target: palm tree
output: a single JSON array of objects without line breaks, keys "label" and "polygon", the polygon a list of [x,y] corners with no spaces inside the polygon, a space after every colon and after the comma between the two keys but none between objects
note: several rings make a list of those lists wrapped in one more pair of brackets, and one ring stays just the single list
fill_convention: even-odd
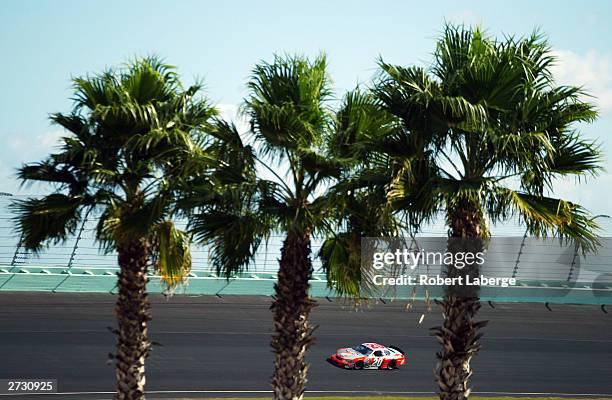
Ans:
[{"label": "palm tree", "polygon": [[[551,196],[556,179],[574,176],[580,179],[597,174],[601,157],[598,145],[583,138],[573,126],[578,122],[592,122],[597,116],[592,105],[582,100],[583,91],[576,87],[555,85],[549,69],[554,60],[546,40],[537,34],[522,38],[509,37],[497,41],[477,29],[447,26],[436,48],[433,65],[428,69],[396,66],[380,61],[381,75],[374,90],[382,106],[403,121],[402,129],[394,136],[398,147],[404,147],[408,153],[395,161],[403,165],[394,173],[388,195],[395,208],[407,213],[416,226],[433,219],[440,211],[445,215],[449,230],[449,251],[459,251],[462,246],[475,252],[482,248],[489,233],[488,224],[517,216],[532,235],[543,237],[550,235],[575,240],[586,252],[597,247],[597,226],[587,211],[579,205]],[[440,397],[444,400],[465,399],[470,393],[468,380],[472,372],[470,361],[479,349],[480,330],[487,322],[474,320],[480,306],[477,288],[448,286],[441,302],[444,319],[443,326],[432,329],[442,346],[436,371]],[[463,270],[462,274],[478,274],[477,265]],[[450,267],[447,274],[456,274],[457,269]]]},{"label": "palm tree", "polygon": [[308,370],[305,354],[313,339],[309,315],[316,302],[308,296],[313,269],[311,257],[311,236],[331,231],[328,218],[335,208],[325,189],[338,177],[340,162],[331,157],[326,145],[331,129],[332,114],[326,104],[330,95],[325,56],[320,56],[312,61],[301,57],[275,56],[273,63],[261,63],[254,68],[248,84],[249,93],[242,110],[250,119],[255,146],[245,145],[233,124],[219,123],[213,133],[219,140],[219,151],[224,162],[215,176],[194,177],[186,186],[184,201],[187,210],[198,204],[199,208],[190,214],[190,229],[195,239],[211,245],[213,263],[219,272],[229,277],[249,266],[263,240],[267,240],[272,233],[283,233],[285,237],[283,242],[273,305],[274,334],[271,343],[275,354],[274,371],[271,381],[275,399],[301,399],[304,393]]},{"label": "palm tree", "polygon": [[145,361],[151,346],[147,334],[148,322],[151,318],[147,289],[149,266],[155,259],[155,267],[167,285],[172,286],[181,282],[191,268],[189,237],[174,225],[173,219],[176,214],[176,182],[193,171],[200,170],[204,155],[202,130],[217,111],[199,96],[200,84],[183,89],[175,69],[154,58],[134,60],[123,68],[73,80],[75,106],[69,114],[52,114],[51,121],[66,130],[68,135],[62,138],[61,148],[43,161],[20,167],[19,176],[24,183],[41,182],[53,184],[51,193],[41,198],[32,198],[14,203],[18,230],[23,234],[25,247],[37,253],[47,245],[64,241],[73,234],[85,214],[92,211],[99,216],[95,237],[106,251],[117,251],[119,265],[116,313],[118,323],[116,361],[117,399],[144,399],[145,375]]}]

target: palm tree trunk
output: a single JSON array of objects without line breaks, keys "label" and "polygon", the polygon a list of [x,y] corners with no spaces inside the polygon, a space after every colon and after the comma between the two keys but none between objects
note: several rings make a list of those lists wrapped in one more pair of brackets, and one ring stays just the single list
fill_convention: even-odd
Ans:
[{"label": "palm tree trunk", "polygon": [[116,307],[116,314],[118,323],[116,365],[117,389],[116,400],[138,400],[145,399],[144,391],[145,381],[145,360],[148,354],[150,346],[147,335],[147,325],[151,318],[149,301],[146,289],[146,285],[148,281],[147,268],[150,252],[150,245],[146,239],[137,239],[118,246],[118,261],[120,268],[118,283],[119,292]]},{"label": "palm tree trunk", "polygon": [[309,281],[312,275],[312,266],[310,256],[310,232],[301,232],[289,231],[282,248],[277,282],[275,286],[276,298],[271,308],[273,312],[275,333],[272,338],[271,345],[275,353],[274,371],[271,381],[275,400],[299,400],[303,398],[307,377],[308,366],[305,361],[306,352],[312,341],[312,328],[308,321],[310,312],[316,303],[309,296]]},{"label": "palm tree trunk", "polygon": [[[470,363],[480,348],[479,340],[482,335],[479,331],[488,321],[475,322],[474,317],[480,308],[479,293],[479,286],[456,285],[446,287],[444,297],[440,304],[442,308],[444,319],[443,326],[432,328],[433,333],[442,346],[442,350],[437,353],[438,363],[436,367],[435,374],[438,385],[439,396],[441,400],[460,400],[467,399],[470,394],[469,379],[472,374]],[[448,212],[448,222],[451,227],[447,250],[452,253],[467,252],[477,253],[484,250],[484,237],[486,233],[483,214],[478,204],[468,201],[463,201]],[[446,269],[446,276],[451,277],[464,276],[468,275],[473,278],[479,275],[479,267],[475,263],[460,269],[450,266]]]}]

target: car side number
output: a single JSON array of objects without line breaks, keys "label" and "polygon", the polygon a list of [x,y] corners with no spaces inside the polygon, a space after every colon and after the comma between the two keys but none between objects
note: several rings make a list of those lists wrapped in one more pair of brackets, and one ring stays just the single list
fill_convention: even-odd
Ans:
[{"label": "car side number", "polygon": [[374,358],[370,358],[368,361],[368,365],[371,367],[378,367],[382,364],[383,360],[383,358],[381,357],[378,357]]}]

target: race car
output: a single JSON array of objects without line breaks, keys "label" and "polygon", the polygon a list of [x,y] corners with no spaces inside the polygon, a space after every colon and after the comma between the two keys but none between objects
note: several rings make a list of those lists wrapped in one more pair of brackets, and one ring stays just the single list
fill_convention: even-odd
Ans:
[{"label": "race car", "polygon": [[364,343],[354,347],[342,348],[328,358],[327,361],[336,366],[347,369],[394,369],[405,364],[406,357],[404,352],[396,346],[391,346],[387,347],[376,343]]}]

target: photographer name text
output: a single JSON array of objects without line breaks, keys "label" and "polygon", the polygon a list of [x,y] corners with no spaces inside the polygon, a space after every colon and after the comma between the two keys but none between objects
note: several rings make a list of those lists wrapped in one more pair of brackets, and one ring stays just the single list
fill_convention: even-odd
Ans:
[{"label": "photographer name text", "polygon": [[388,277],[381,275],[373,275],[373,283],[378,286],[412,286],[417,285],[426,286],[492,286],[507,287],[516,285],[516,278],[496,277],[487,277],[483,275],[475,277],[468,275],[453,277],[443,277],[439,275],[433,276],[422,274],[416,276],[410,275],[401,275],[394,277]]}]

